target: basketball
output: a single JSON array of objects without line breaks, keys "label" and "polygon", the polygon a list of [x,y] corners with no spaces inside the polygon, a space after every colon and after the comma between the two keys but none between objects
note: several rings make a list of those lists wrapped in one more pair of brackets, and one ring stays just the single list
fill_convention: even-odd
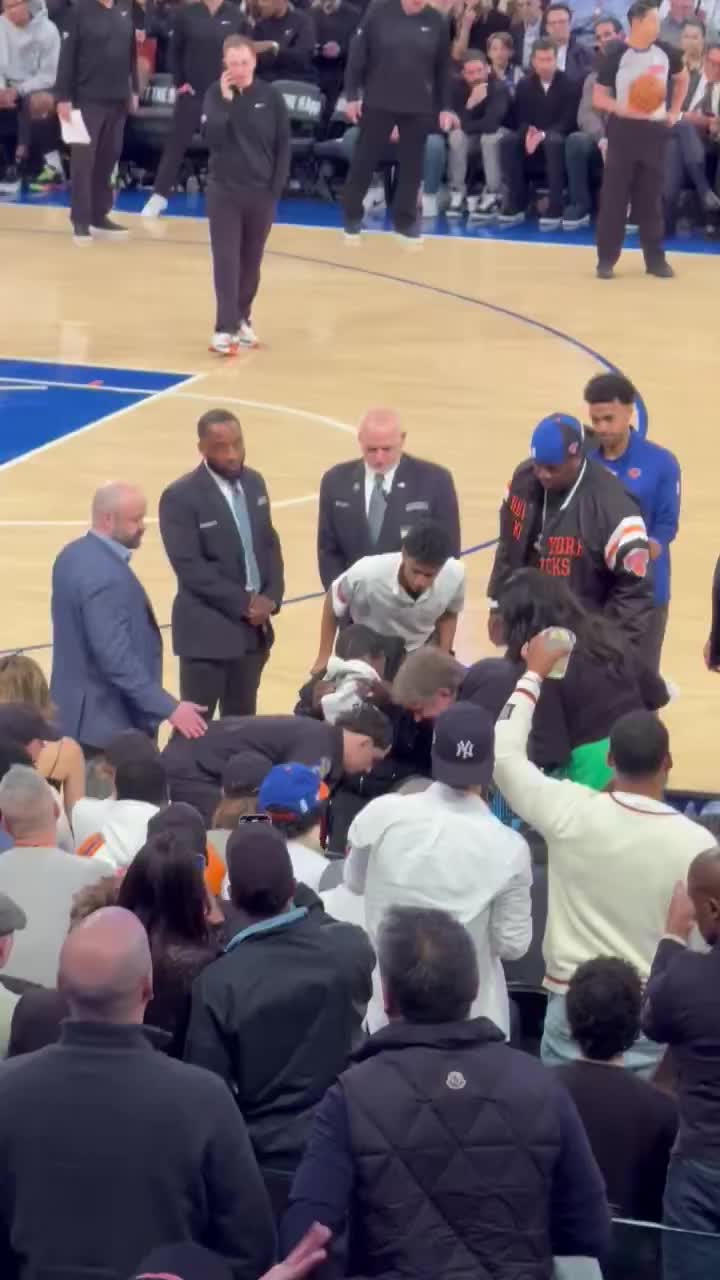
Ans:
[{"label": "basketball", "polygon": [[647,73],[640,76],[631,83],[628,95],[628,103],[631,108],[646,115],[651,115],[664,104],[666,96],[666,90],[664,82],[653,73]]}]

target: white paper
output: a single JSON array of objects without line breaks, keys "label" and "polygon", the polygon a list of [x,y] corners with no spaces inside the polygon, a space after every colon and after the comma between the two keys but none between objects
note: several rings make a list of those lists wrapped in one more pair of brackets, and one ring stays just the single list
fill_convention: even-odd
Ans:
[{"label": "white paper", "polygon": [[70,121],[61,120],[61,130],[63,141],[68,145],[88,145],[90,142],[90,137],[81,112],[78,108],[71,111]]}]

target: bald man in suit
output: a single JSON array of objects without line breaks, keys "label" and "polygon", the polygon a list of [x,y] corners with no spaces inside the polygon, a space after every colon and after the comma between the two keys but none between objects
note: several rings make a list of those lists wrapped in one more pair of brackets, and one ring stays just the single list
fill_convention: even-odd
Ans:
[{"label": "bald man in suit", "polygon": [[368,411],[362,419],[357,433],[362,458],[333,466],[322,477],[320,489],[317,544],[319,576],[326,591],[337,577],[363,556],[398,551],[403,537],[418,520],[432,518],[442,523],[450,534],[452,557],[460,554],[460,524],[457,495],[451,473],[444,467],[403,453],[406,436],[394,409],[376,408]]}]

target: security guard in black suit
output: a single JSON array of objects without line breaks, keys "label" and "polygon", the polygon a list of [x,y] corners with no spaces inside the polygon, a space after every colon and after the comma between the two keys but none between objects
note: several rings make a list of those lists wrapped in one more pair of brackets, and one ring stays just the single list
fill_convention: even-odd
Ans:
[{"label": "security guard in black suit", "polygon": [[336,578],[363,556],[398,551],[404,534],[418,520],[430,517],[442,523],[451,534],[451,556],[459,556],[461,547],[458,501],[452,474],[444,467],[403,454],[405,436],[396,413],[388,409],[374,409],[367,412],[361,422],[358,433],[362,456],[361,460],[337,464],[323,475],[320,488],[317,544],[319,575],[326,591]]},{"label": "security guard in black suit", "polygon": [[160,500],[159,521],[163,543],[179,584],[172,611],[173,648],[180,661],[181,696],[206,707],[210,719],[219,703],[221,715],[255,715],[258,687],[274,636],[270,618],[279,611],[284,592],[284,567],[279,539],[273,525],[268,495],[263,476],[245,466],[245,449],[240,424],[232,414],[220,409],[207,411],[198,422],[198,446],[204,462],[195,470],[167,487]]}]

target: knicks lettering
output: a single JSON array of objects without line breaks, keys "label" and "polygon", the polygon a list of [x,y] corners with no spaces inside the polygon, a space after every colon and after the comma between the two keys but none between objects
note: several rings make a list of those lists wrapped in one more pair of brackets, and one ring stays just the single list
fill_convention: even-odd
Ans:
[{"label": "knicks lettering", "polygon": [[547,574],[548,576],[569,577],[571,572],[571,559],[567,557],[549,556],[540,559],[538,567],[541,573]]},{"label": "knicks lettering", "polygon": [[512,528],[512,536],[514,540],[520,540],[522,532],[522,521],[514,520]]},{"label": "knicks lettering", "polygon": [[527,510],[527,502],[510,493],[508,499],[508,505],[511,512],[520,523],[524,520]]},{"label": "knicks lettering", "polygon": [[581,540],[571,536],[550,536],[547,540],[547,548],[549,557],[566,556],[573,558],[578,558],[582,556],[583,552],[583,548]]}]

